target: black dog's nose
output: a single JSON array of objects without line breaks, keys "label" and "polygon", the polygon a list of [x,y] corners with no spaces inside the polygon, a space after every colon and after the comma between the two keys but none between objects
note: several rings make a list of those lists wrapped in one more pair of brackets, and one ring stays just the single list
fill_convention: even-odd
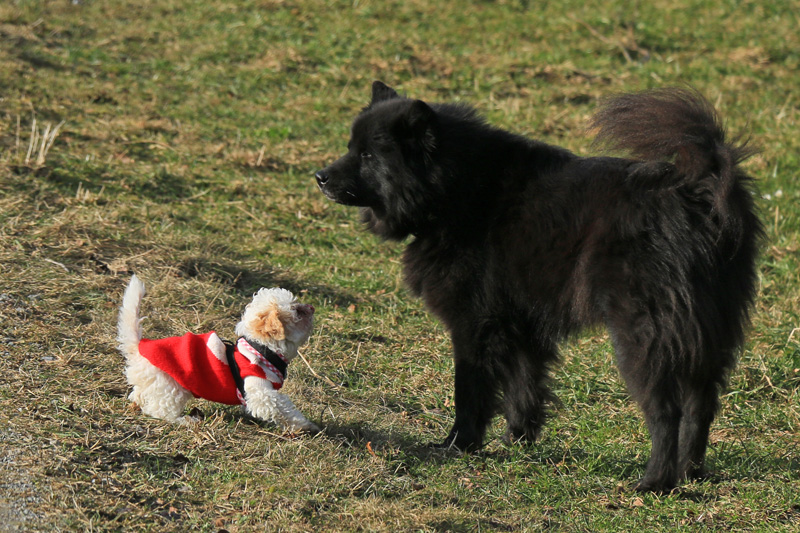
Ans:
[{"label": "black dog's nose", "polygon": [[323,186],[329,181],[329,177],[327,173],[323,170],[321,170],[315,173],[316,180],[319,186]]}]

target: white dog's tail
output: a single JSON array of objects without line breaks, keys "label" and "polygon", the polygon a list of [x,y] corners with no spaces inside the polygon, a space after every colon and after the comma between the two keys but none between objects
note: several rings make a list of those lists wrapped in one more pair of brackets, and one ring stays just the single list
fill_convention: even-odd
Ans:
[{"label": "white dog's tail", "polygon": [[127,358],[129,354],[136,354],[139,343],[142,337],[141,319],[139,315],[139,310],[141,301],[145,293],[145,288],[143,284],[136,275],[133,275],[125,292],[118,320],[118,334],[117,339],[119,343],[119,349]]}]

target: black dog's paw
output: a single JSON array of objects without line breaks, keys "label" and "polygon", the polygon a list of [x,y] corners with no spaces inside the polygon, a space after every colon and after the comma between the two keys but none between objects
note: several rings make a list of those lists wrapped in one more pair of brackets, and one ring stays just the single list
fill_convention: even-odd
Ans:
[{"label": "black dog's paw", "polygon": [[507,445],[531,445],[535,443],[538,437],[539,432],[539,428],[514,429],[508,426],[502,437],[502,441]]},{"label": "black dog's paw", "polygon": [[460,445],[447,439],[442,442],[433,442],[426,445],[431,449],[447,451],[453,451],[461,453],[471,453],[479,450],[482,446],[471,443],[463,444]]},{"label": "black dog's paw", "polygon": [[454,450],[466,453],[470,453],[476,451],[482,447],[482,440],[469,435],[467,432],[458,431],[453,429],[446,439],[440,443],[432,443],[428,446],[432,448],[447,450]]},{"label": "black dog's paw", "polygon": [[431,442],[426,445],[426,447],[435,450],[441,450],[448,451],[452,450],[454,451],[461,452],[462,450],[460,449],[451,442],[445,441],[439,442]]},{"label": "black dog's paw", "polygon": [[655,479],[649,479],[645,477],[632,487],[635,492],[645,493],[666,494],[672,491],[676,486],[675,482]]},{"label": "black dog's paw", "polygon": [[688,468],[684,478],[690,481],[695,481],[700,482],[707,481],[712,479],[711,473],[707,471],[704,467],[700,466],[692,466]]}]

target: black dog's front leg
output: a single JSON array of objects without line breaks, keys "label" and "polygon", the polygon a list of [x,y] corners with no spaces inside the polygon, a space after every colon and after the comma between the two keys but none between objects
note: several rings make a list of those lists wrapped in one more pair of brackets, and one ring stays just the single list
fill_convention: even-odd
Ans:
[{"label": "black dog's front leg", "polygon": [[455,406],[456,414],[454,426],[442,446],[447,447],[455,447],[463,451],[473,451],[479,449],[482,445],[487,425],[496,412],[498,400],[496,377],[488,358],[478,350],[472,342],[458,342],[454,337],[455,375]]}]

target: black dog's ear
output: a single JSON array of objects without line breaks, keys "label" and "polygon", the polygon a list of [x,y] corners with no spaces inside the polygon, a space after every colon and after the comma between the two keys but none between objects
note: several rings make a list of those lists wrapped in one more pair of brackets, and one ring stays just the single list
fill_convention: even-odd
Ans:
[{"label": "black dog's ear", "polygon": [[406,120],[407,124],[411,130],[416,131],[426,128],[435,119],[435,113],[431,107],[422,100],[415,100],[410,107],[406,116]]},{"label": "black dog's ear", "polygon": [[401,123],[402,130],[401,135],[412,138],[417,141],[427,150],[432,150],[435,144],[435,133],[436,115],[434,110],[427,104],[420,100],[415,100],[408,109]]},{"label": "black dog's ear", "polygon": [[372,85],[372,98],[370,104],[370,106],[380,102],[400,97],[396,91],[380,81],[374,81]]}]

